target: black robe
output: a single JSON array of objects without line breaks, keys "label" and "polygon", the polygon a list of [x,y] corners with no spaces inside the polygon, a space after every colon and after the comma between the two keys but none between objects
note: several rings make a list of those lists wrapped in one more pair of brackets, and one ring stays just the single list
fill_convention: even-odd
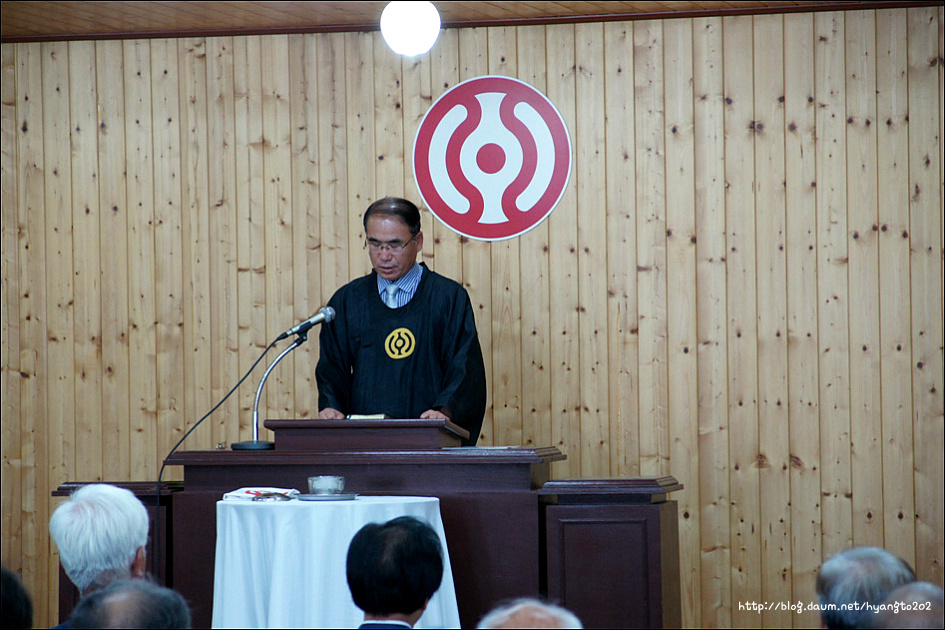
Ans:
[{"label": "black robe", "polygon": [[475,445],[480,432],[486,403],[485,369],[468,292],[457,283],[430,270],[424,265],[420,283],[412,300],[400,309],[389,309],[378,294],[376,272],[351,282],[337,291],[328,303],[338,314],[333,321],[322,326],[320,333],[320,357],[316,369],[319,410],[331,407],[345,414],[372,414],[385,413],[394,418],[417,418],[428,409],[445,408],[455,424],[469,431],[470,437],[463,445]]}]

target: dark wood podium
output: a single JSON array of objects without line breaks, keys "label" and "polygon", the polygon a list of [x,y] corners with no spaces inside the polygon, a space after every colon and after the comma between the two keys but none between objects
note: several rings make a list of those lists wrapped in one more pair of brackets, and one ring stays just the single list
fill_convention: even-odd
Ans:
[{"label": "dark wood podium", "polygon": [[[244,486],[270,486],[306,489],[308,476],[337,474],[346,477],[346,491],[369,495],[418,495],[439,497],[463,627],[471,627],[499,601],[516,597],[535,597],[550,594],[577,613],[588,628],[596,625],[598,600],[582,605],[582,590],[554,591],[566,572],[567,584],[595,584],[600,577],[593,571],[594,541],[580,555],[589,554],[590,562],[561,564],[545,544],[560,505],[583,501],[581,486],[549,485],[551,463],[566,458],[556,447],[458,447],[464,430],[447,421],[421,420],[267,420],[265,426],[276,433],[274,451],[192,451],[175,453],[165,463],[184,466],[184,489],[173,496],[171,567],[171,585],[191,602],[194,627],[210,627],[216,530],[215,505],[223,493]],[[626,572],[610,571],[608,592],[636,585],[641,571],[657,571],[660,588],[639,593],[627,592],[618,603],[636,605],[641,597],[661,599],[646,606],[645,626],[656,627],[678,620],[678,543],[658,536],[636,542],[646,545],[668,545],[670,555],[656,550],[663,562],[640,567],[634,559],[652,549],[610,543],[601,547],[606,554],[623,553],[628,562]],[[668,539],[675,530],[675,502],[671,514],[662,507],[668,491],[682,487],[674,481],[625,488],[605,502],[596,499],[609,484],[628,480],[599,480],[595,493],[585,495],[591,511],[605,512],[630,501],[659,522],[672,518],[672,531],[662,526]],[[603,539],[622,533],[619,524],[616,530],[604,526],[580,531]],[[567,534],[560,549],[569,550]]]}]

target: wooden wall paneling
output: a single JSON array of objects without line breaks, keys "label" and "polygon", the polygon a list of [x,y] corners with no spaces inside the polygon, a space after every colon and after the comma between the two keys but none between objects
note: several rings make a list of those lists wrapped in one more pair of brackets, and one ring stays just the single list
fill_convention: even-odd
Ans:
[{"label": "wooden wall paneling", "polygon": [[[317,38],[317,57],[320,61],[318,89],[319,119],[318,144],[319,148],[320,214],[320,234],[319,251],[321,278],[323,293],[321,302],[326,303],[334,291],[347,281],[353,274],[349,273],[348,256],[348,185],[347,170],[348,148],[346,122],[347,103],[346,92],[346,34],[331,34]],[[358,252],[363,251],[363,244],[358,244]]]},{"label": "wooden wall paneling", "polygon": [[[816,194],[814,66],[814,35],[812,14],[784,16],[785,142],[785,188],[787,280],[788,393],[791,501],[790,517],[793,600],[804,601],[815,592],[815,580],[821,561],[821,469],[820,465],[817,265],[819,242],[816,227]],[[810,627],[820,624],[818,611],[805,611],[794,618],[794,627]]]},{"label": "wooden wall paneling", "polygon": [[345,214],[347,221],[346,240],[339,240],[339,243],[346,243],[349,277],[338,282],[338,287],[350,279],[362,276],[371,270],[370,260],[364,244],[363,214],[369,204],[378,198],[376,187],[377,154],[375,144],[375,100],[373,74],[374,70],[374,41],[369,33],[347,33],[345,37],[345,69],[343,75],[346,89],[347,155],[346,179],[348,184]]},{"label": "wooden wall paneling", "polygon": [[909,135],[910,221],[912,312],[914,439],[916,444],[938,445],[938,449],[917,449],[915,458],[916,532],[916,571],[919,579],[941,584],[945,575],[945,561],[941,533],[944,527],[942,486],[945,481],[941,446],[945,441],[943,422],[945,416],[942,307],[943,259],[942,223],[944,218],[941,172],[942,130],[939,126],[942,95],[937,65],[941,63],[936,35],[942,29],[936,9],[909,9],[907,19],[909,78]]},{"label": "wooden wall paneling", "polygon": [[697,299],[699,434],[699,506],[697,516],[701,542],[699,600],[694,603],[693,617],[708,627],[726,627],[731,625],[729,458],[727,372],[727,324],[725,222],[724,122],[722,38],[722,21],[718,18],[693,20],[693,73],[695,149],[695,199],[697,242]]},{"label": "wooden wall paneling", "polygon": [[[573,368],[579,362],[578,317],[577,192],[572,169],[572,181],[565,190],[559,205],[548,219],[549,241],[548,257],[556,266],[549,278],[550,291],[549,296],[551,338],[549,379],[552,393],[552,445],[557,447],[569,458],[556,466],[552,474],[558,478],[579,477],[581,468],[581,450],[574,447],[580,443],[580,376]],[[576,158],[576,87],[575,32],[573,24],[547,26],[547,97],[556,104],[572,137],[572,164]]]},{"label": "wooden wall paneling", "polygon": [[[295,310],[293,302],[293,218],[292,209],[290,99],[288,60],[288,36],[263,37],[261,44],[263,148],[263,194],[266,231],[265,259],[267,339],[273,339],[292,325]],[[267,415],[260,414],[260,418],[291,418],[295,416],[291,384],[297,358],[288,355],[271,374],[266,384],[267,396]]]},{"label": "wooden wall paneling", "polygon": [[[31,593],[48,593],[51,544],[46,537],[36,533],[47,528],[49,513],[48,488],[62,472],[52,466],[50,443],[49,403],[48,399],[49,307],[50,292],[46,280],[47,249],[46,228],[46,172],[53,163],[47,164],[45,153],[44,75],[43,64],[46,48],[39,44],[27,44],[17,47],[15,81],[18,92],[16,103],[17,208],[19,310],[19,365],[21,406],[18,419],[21,437],[18,476],[3,477],[4,485],[19,481],[19,489],[11,492],[12,497],[20,496],[20,505],[14,507],[18,514],[9,533],[4,530],[19,547],[18,553],[5,557],[11,562],[18,560],[24,584]],[[37,624],[47,615],[40,597],[34,608]]]},{"label": "wooden wall paneling", "polygon": [[666,208],[665,169],[663,47],[662,25],[661,21],[649,20],[634,23],[634,77],[636,160],[636,209],[638,307],[640,471],[644,476],[666,474],[664,469],[668,456],[667,413],[668,384],[667,379]]},{"label": "wooden wall paneling", "polygon": [[130,479],[130,428],[129,319],[128,212],[126,186],[126,176],[123,50],[121,41],[95,43],[95,72],[98,97],[97,107],[99,198],[99,225],[101,284],[101,356],[95,367],[101,370],[101,425],[102,479]]},{"label": "wooden wall paneling", "polygon": [[403,197],[407,194],[405,188],[404,118],[404,103],[406,99],[413,100],[417,98],[416,94],[405,94],[403,87],[402,57],[391,50],[379,32],[371,33],[373,56],[373,69],[371,73],[374,86],[374,151],[373,162],[375,169],[375,195],[371,200],[388,196]]},{"label": "wooden wall paneling", "polygon": [[[239,344],[238,313],[244,306],[238,291],[237,261],[239,245],[238,241],[235,128],[234,49],[233,37],[218,37],[205,39],[207,98],[207,194],[209,257],[201,272],[209,275],[209,328],[211,335],[208,349],[211,369],[210,376],[209,405],[216,406],[239,380]],[[210,428],[208,447],[239,441],[239,397],[234,395],[223,404],[207,422]],[[200,416],[210,411],[199,409]]]},{"label": "wooden wall paneling", "polygon": [[844,14],[827,12],[814,15],[815,34],[816,168],[818,255],[817,281],[820,365],[820,423],[822,458],[822,528],[825,555],[831,555],[850,546],[852,542],[851,425],[849,402],[848,269],[845,127]]},{"label": "wooden wall paneling", "polygon": [[[184,435],[184,365],[186,355],[183,344],[184,307],[182,223],[181,132],[178,48],[175,40],[159,39],[151,42],[151,91],[155,98],[152,102],[154,163],[155,281],[157,336],[156,343],[157,353],[158,435],[157,452],[148,455],[156,458],[159,467],[168,452]],[[182,473],[176,466],[166,471],[166,479],[179,479]],[[187,447],[195,449],[196,443],[191,442]]]},{"label": "wooden wall paneling", "polygon": [[[323,305],[321,274],[319,264],[320,225],[319,153],[318,137],[319,119],[318,95],[319,63],[316,47],[317,37],[310,35],[290,35],[288,40],[292,162],[291,194],[293,202],[292,213],[293,303],[295,307],[293,322],[304,321]],[[313,375],[318,356],[318,329],[309,332],[307,343],[294,351],[296,365],[292,388],[296,417],[311,418],[317,415],[317,389]]]},{"label": "wooden wall paneling", "polygon": [[576,109],[574,183],[577,189],[578,215],[578,276],[580,360],[580,375],[581,475],[585,477],[604,477],[614,474],[616,466],[612,466],[612,446],[609,441],[610,428],[607,322],[607,240],[606,207],[606,176],[603,26],[599,22],[575,25],[576,87]]},{"label": "wooden wall paneling", "polygon": [[897,518],[899,514],[915,514],[913,433],[912,412],[912,376],[910,280],[910,242],[901,235],[909,232],[909,212],[908,95],[907,88],[908,74],[906,14],[904,10],[878,12],[876,23],[876,69],[877,113],[874,124],[877,128],[876,192],[877,198],[877,218],[874,233],[878,234],[880,368],[882,380],[882,505],[875,517],[882,520],[884,547],[903,558],[915,558],[915,522]]},{"label": "wooden wall paneling", "polygon": [[157,479],[156,458],[150,455],[158,451],[158,430],[156,320],[155,191],[153,136],[150,41],[130,40],[122,42],[123,73],[125,162],[124,167],[126,188],[128,293],[128,361],[130,411],[129,434],[130,462],[129,479]]},{"label": "wooden wall paneling", "polygon": [[693,24],[689,21],[666,21],[663,26],[664,46],[665,106],[664,140],[666,149],[666,242],[668,381],[668,431],[670,443],[668,472],[684,483],[685,489],[673,496],[678,503],[680,572],[687,585],[681,593],[684,627],[699,625],[693,616],[699,597],[699,559],[701,551],[698,513],[699,481],[698,371],[697,312],[697,239],[695,189],[695,153],[693,83]]},{"label": "wooden wall paneling", "polygon": [[[521,386],[522,444],[528,446],[552,444],[552,426],[554,422],[551,405],[551,389],[547,375],[550,368],[550,310],[549,283],[551,272],[549,256],[549,244],[548,219],[520,237],[521,345]],[[547,95],[546,30],[544,26],[530,26],[517,29],[518,78]]]},{"label": "wooden wall paneling", "polygon": [[[788,404],[787,285],[785,194],[785,140],[784,27],[782,15],[753,17],[753,40],[755,44],[753,83],[754,87],[755,212],[756,228],[758,331],[757,347],[759,452],[758,459],[761,545],[759,569],[763,601],[786,602],[792,601],[790,508],[791,504]],[[765,627],[791,627],[795,613],[787,610],[764,611],[762,620]],[[764,42],[763,50],[756,45]]]},{"label": "wooden wall paneling", "polygon": [[850,388],[853,506],[853,539],[860,545],[883,546],[882,510],[883,500],[882,467],[875,464],[883,460],[882,441],[880,350],[879,325],[880,305],[878,232],[872,229],[877,224],[876,85],[876,34],[875,13],[860,12],[845,16],[846,113],[847,145],[849,284],[851,309],[850,314]]},{"label": "wooden wall paneling", "polygon": [[[208,135],[207,47],[205,38],[177,39],[180,74],[180,145],[182,229],[181,234],[181,259],[183,279],[183,348],[185,355],[183,366],[184,378],[182,421],[188,430],[211,409],[211,360],[212,352],[210,276],[210,245],[208,173],[209,150]],[[189,448],[211,448],[211,423],[203,423],[189,439]]]},{"label": "wooden wall paneling", "polygon": [[[639,475],[640,448],[638,350],[638,299],[636,259],[635,128],[633,37],[633,23],[604,23],[604,62],[605,154],[607,250],[607,338],[610,344],[608,357],[611,461],[611,474],[619,476]],[[687,491],[692,488],[686,481]]]},{"label": "wooden wall paneling", "polygon": [[[264,142],[262,114],[262,92],[261,37],[234,38],[234,121],[237,237],[237,288],[240,304],[237,318],[239,333],[239,367],[240,377],[247,372],[269,343],[266,304],[266,237],[263,160]],[[276,358],[276,352],[261,360],[262,365],[244,382],[239,391],[239,439],[250,439],[252,435],[252,414],[256,390],[268,363]],[[265,397],[261,397],[260,403],[262,419],[268,417]]]},{"label": "wooden wall paneling", "polygon": [[[493,310],[491,288],[492,282],[491,243],[473,240],[464,240],[463,249],[463,283],[469,294],[476,317],[477,327],[484,359],[488,390],[488,399],[479,442],[479,446],[490,446],[498,443],[495,438],[496,430],[493,419],[496,402],[496,386],[493,369],[495,360],[492,328]],[[488,35],[486,29],[470,29],[461,31],[459,42],[460,81],[487,74],[489,68]]]},{"label": "wooden wall paneling", "polygon": [[[493,348],[492,390],[493,410],[493,439],[496,444],[523,445],[522,368],[522,310],[523,292],[529,289],[521,282],[520,251],[520,238],[491,242],[491,332]],[[488,64],[487,74],[514,77],[518,76],[518,65],[516,29],[512,27],[487,28]],[[498,195],[502,194],[517,173],[501,170],[491,175],[492,189]]]},{"label": "wooden wall paneling", "polygon": [[17,545],[21,535],[20,517],[22,504],[21,473],[21,445],[22,439],[20,411],[22,404],[20,396],[22,377],[20,367],[19,241],[21,232],[19,224],[17,202],[20,197],[17,176],[17,97],[16,66],[17,46],[3,45],[0,49],[0,146],[4,147],[0,155],[0,398],[0,417],[7,419],[0,427],[0,453],[3,487],[0,497],[0,528],[11,535],[0,538],[0,554],[5,565],[19,566],[20,549]]},{"label": "wooden wall paneling", "polygon": [[756,239],[754,146],[755,124],[752,65],[742,58],[743,51],[751,48],[753,17],[723,18],[724,113],[725,157],[726,267],[728,310],[728,367],[731,510],[732,622],[735,627],[749,627],[757,621],[757,612],[740,609],[735,603],[745,601],[761,601],[761,583],[749,576],[759,573],[761,548],[760,533],[758,390],[758,320],[769,305],[759,303],[757,297],[757,280]]},{"label": "wooden wall paneling", "polygon": [[[75,476],[75,435],[75,404],[74,272],[70,113],[69,92],[68,44],[51,43],[42,45],[42,93],[36,97],[42,99],[45,182],[45,224],[46,260],[36,270],[42,269],[47,287],[48,303],[46,341],[48,364],[45,393],[48,407],[48,451],[37,455],[47,457],[48,482],[54,486]],[[38,491],[43,492],[39,499],[46,503],[47,488],[41,486]]]},{"label": "wooden wall paneling", "polygon": [[[411,100],[409,108],[420,108],[419,115],[421,119],[436,100],[444,93],[459,83],[459,31],[455,29],[446,29],[441,31],[436,44],[429,54],[430,72],[430,99],[426,99],[425,94],[421,92],[422,100]],[[424,229],[432,246],[424,255],[426,261],[434,263],[434,268],[437,272],[463,284],[462,237],[433,216],[421,208]],[[412,179],[412,155],[416,133],[421,120],[417,120],[417,127],[405,134],[406,150],[411,167],[408,171],[408,179]],[[408,184],[406,192],[409,199],[415,199],[419,206],[422,202],[416,184]],[[477,312],[477,330],[481,325]],[[410,93],[405,82],[405,93]]]}]

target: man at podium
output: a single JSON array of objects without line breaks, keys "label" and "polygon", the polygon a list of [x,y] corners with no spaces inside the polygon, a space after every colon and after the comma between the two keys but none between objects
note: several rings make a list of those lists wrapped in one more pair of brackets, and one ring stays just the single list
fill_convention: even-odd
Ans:
[{"label": "man at podium", "polygon": [[408,200],[389,197],[373,202],[364,213],[366,244],[374,271],[341,287],[328,302],[337,314],[334,320],[323,325],[320,334],[320,356],[316,369],[320,419],[341,419],[349,415],[383,414],[393,418],[446,418],[469,432],[470,436],[462,445],[475,445],[481,429],[486,399],[485,370],[469,295],[462,286],[417,262],[423,243],[418,207]]}]

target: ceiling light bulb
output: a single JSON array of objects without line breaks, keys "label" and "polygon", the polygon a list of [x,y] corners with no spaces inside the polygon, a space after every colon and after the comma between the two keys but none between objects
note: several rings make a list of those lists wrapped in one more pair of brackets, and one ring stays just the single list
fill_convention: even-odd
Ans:
[{"label": "ceiling light bulb", "polygon": [[431,2],[423,1],[392,1],[383,10],[380,22],[381,32],[389,47],[396,53],[407,56],[417,56],[430,50],[438,37],[440,26],[440,16]]}]

